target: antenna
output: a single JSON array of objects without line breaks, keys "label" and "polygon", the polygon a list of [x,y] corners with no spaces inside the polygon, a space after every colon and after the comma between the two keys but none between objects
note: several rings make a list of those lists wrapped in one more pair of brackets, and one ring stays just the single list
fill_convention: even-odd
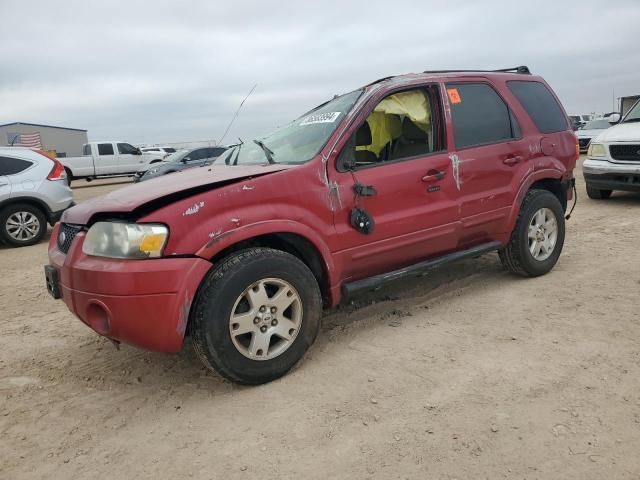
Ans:
[{"label": "antenna", "polygon": [[241,102],[239,106],[227,127],[219,141],[218,145],[222,144],[222,142],[238,115],[240,110],[245,102],[253,92],[257,86],[257,85],[258,84],[254,85],[246,96]]}]

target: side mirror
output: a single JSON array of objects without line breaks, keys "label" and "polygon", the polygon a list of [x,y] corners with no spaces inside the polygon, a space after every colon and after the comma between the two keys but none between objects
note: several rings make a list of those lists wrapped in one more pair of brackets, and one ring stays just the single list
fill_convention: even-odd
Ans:
[{"label": "side mirror", "polygon": [[355,170],[356,165],[355,156],[355,145],[356,147],[355,135],[352,135],[343,148],[337,159],[336,168],[339,172],[351,171]]},{"label": "side mirror", "polygon": [[140,148],[136,148],[135,153],[133,154],[138,155],[142,155],[142,150],[141,152]]},{"label": "side mirror", "polygon": [[621,119],[621,115],[617,113],[613,113],[615,114],[611,114],[608,118],[608,120],[610,124],[614,124],[619,123]]},{"label": "side mirror", "polygon": [[186,163],[191,160],[190,157],[184,157],[181,161],[182,163]]}]

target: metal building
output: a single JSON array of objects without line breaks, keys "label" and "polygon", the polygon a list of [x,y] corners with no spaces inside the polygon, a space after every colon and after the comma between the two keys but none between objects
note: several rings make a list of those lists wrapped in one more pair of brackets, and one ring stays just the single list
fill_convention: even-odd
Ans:
[{"label": "metal building", "polygon": [[0,145],[27,146],[55,152],[58,157],[65,157],[82,156],[82,148],[83,144],[88,143],[87,130],[46,125],[18,122],[0,125]]}]

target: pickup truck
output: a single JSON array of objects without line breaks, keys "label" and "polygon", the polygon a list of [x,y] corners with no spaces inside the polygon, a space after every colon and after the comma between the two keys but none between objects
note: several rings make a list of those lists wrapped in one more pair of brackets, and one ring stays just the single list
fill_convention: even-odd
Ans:
[{"label": "pickup truck", "polygon": [[58,159],[63,163],[69,182],[74,179],[85,178],[89,180],[100,177],[117,176],[131,176],[138,172],[145,172],[150,164],[162,161],[161,155],[150,153],[144,153],[138,148],[128,143],[117,141],[105,141],[101,142],[91,142],[83,145],[83,156]]}]

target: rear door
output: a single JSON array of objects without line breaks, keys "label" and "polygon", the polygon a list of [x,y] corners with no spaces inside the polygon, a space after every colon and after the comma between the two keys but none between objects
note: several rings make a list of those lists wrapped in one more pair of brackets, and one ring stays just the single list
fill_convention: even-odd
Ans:
[{"label": "rear door", "polygon": [[[403,265],[455,249],[458,236],[458,196],[444,134],[444,119],[438,85],[425,85],[392,93],[383,98],[353,132],[337,163],[329,166],[329,178],[332,189],[338,197],[333,203],[336,233],[331,246],[336,258],[336,264],[344,266],[343,277],[347,279],[357,279],[396,269]],[[353,215],[359,211],[366,212],[374,228],[368,233],[358,229],[358,220]],[[355,163],[355,170],[346,172],[340,165],[342,156],[348,154],[351,148]],[[355,189],[358,185],[367,190],[356,196]]]},{"label": "rear door", "polygon": [[460,197],[460,213],[462,228],[460,242],[462,247],[492,239],[503,227],[509,216],[519,178],[518,170],[525,168],[530,156],[527,143],[523,138],[518,122],[505,101],[490,83],[481,80],[446,83],[447,100],[451,114],[451,140],[456,149],[452,157],[457,166],[457,179]]},{"label": "rear door", "polygon": [[113,142],[107,142],[95,144],[95,148],[98,152],[94,152],[95,174],[98,175],[118,174],[118,161]]},{"label": "rear door", "polygon": [[117,151],[118,173],[134,173],[144,166],[146,159],[144,155],[139,154],[139,150],[135,147],[127,143],[117,143],[116,146]]}]

